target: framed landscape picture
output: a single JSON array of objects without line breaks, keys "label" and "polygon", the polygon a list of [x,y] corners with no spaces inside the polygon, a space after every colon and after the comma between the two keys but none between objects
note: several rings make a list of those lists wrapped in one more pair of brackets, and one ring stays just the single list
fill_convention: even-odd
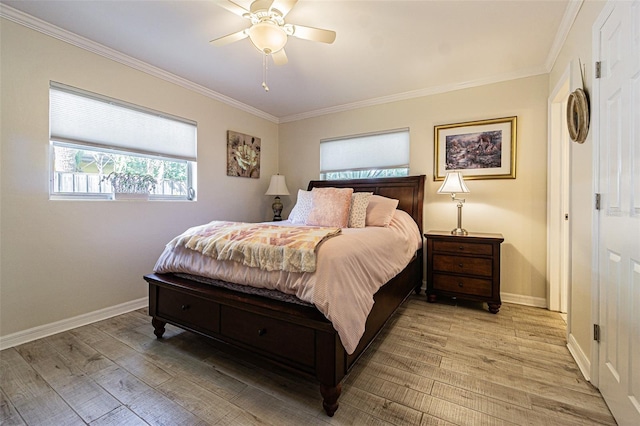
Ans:
[{"label": "framed landscape picture", "polygon": [[462,173],[465,179],[481,179],[516,178],[516,139],[517,117],[510,117],[434,126],[434,180],[443,180],[448,171],[458,171]]}]

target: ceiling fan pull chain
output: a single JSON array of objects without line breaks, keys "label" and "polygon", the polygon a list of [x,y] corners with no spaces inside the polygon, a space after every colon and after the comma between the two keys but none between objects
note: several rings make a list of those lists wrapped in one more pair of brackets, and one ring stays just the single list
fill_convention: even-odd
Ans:
[{"label": "ceiling fan pull chain", "polygon": [[262,87],[264,88],[265,92],[269,92],[269,88],[267,84],[267,63],[268,55],[265,53],[263,56],[263,78]]}]

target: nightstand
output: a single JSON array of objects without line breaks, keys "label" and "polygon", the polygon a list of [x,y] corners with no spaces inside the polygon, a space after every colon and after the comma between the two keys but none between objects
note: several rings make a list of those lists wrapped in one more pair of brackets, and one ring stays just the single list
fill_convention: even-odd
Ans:
[{"label": "nightstand", "polygon": [[430,231],[425,234],[427,247],[427,296],[429,302],[436,302],[439,295],[486,302],[491,313],[497,314],[501,306],[500,291],[500,273],[501,243],[505,240],[501,234],[492,234],[470,233],[464,236],[454,235],[447,231]]}]

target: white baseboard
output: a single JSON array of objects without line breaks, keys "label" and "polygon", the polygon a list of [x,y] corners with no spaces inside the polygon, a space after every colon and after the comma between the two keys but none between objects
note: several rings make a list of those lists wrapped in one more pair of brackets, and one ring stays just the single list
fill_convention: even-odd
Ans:
[{"label": "white baseboard", "polygon": [[542,308],[547,308],[547,302],[546,298],[542,298],[515,294],[505,293],[501,292],[500,296],[503,303],[511,303]]},{"label": "white baseboard", "polygon": [[[115,316],[148,306],[148,297],[139,299],[71,318],[40,326],[8,335],[0,337],[0,350],[6,349],[38,339],[103,320]],[[546,308],[546,299],[507,293],[501,293],[501,298],[503,302]],[[590,364],[582,351],[579,351],[584,361],[582,365],[574,354],[576,361],[587,378],[587,376],[582,366]],[[426,285],[423,280],[423,285],[422,290],[426,291]],[[572,355],[571,341],[568,345]],[[588,366],[586,371],[589,371]]]},{"label": "white baseboard", "polygon": [[591,368],[591,364],[588,358],[571,333],[567,340],[567,347],[577,364],[584,377],[587,381],[591,381],[590,374]]},{"label": "white baseboard", "polygon": [[[542,298],[506,293],[501,293],[500,294],[502,303],[511,303],[542,308],[547,308],[547,302],[546,298]],[[422,292],[426,293],[427,289],[426,281],[423,279],[421,288]]]},{"label": "white baseboard", "polygon": [[148,306],[148,296],[140,299],[135,300],[111,307],[106,308],[96,311],[44,325],[0,337],[0,350],[6,349],[38,339],[96,322]]}]

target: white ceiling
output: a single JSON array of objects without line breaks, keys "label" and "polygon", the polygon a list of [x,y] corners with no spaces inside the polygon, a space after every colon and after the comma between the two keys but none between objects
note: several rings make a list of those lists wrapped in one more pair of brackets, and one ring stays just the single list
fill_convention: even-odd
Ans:
[{"label": "white ceiling", "polygon": [[[330,45],[290,37],[286,47],[289,64],[268,67],[268,93],[262,89],[262,56],[247,39],[221,47],[210,46],[209,40],[247,28],[250,22],[215,4],[227,0],[204,1],[133,0],[127,1],[86,0],[82,1],[32,0],[26,1],[0,0],[2,16],[32,27],[195,89],[278,122],[289,121],[335,111],[549,72],[561,45],[583,0],[516,0],[422,1],[300,0],[286,17],[286,22],[337,31],[336,41]],[[237,0],[238,4],[248,8],[251,0]]]}]

